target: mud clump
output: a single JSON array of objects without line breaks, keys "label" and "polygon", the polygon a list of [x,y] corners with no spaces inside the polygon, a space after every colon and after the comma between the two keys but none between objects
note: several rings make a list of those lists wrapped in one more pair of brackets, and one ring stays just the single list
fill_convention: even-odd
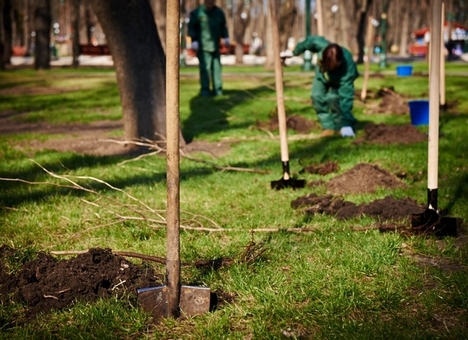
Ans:
[{"label": "mud clump", "polygon": [[321,196],[313,193],[308,195],[300,197],[291,202],[291,207],[295,209],[302,209],[307,215],[324,214],[335,216],[340,220],[344,220],[365,215],[384,221],[396,221],[400,222],[408,219],[414,213],[424,213],[425,207],[419,204],[414,200],[410,198],[395,199],[393,196],[387,196],[383,199],[379,199],[367,204],[356,204],[331,195]]},{"label": "mud clump", "polygon": [[[112,254],[110,249],[95,248],[68,260],[59,260],[44,252],[39,252],[36,259],[24,263],[17,273],[9,274],[6,265],[0,265],[0,302],[6,304],[20,302],[26,305],[25,315],[27,319],[33,318],[39,313],[72,306],[77,301],[96,301],[97,299],[126,294],[135,294],[138,288],[160,285],[161,280],[151,267],[138,266],[122,257]],[[0,252],[1,263],[6,263],[7,257],[11,256],[11,250],[3,245]]]}]

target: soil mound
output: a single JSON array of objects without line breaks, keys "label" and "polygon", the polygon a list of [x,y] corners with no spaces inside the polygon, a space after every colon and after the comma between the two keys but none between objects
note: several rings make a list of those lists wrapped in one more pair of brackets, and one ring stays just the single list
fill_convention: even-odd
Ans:
[{"label": "soil mound", "polygon": [[[315,121],[309,120],[299,115],[292,115],[286,117],[286,124],[287,128],[294,130],[299,133],[310,133],[313,129],[317,128],[317,124]],[[278,117],[276,116],[272,117],[268,122],[258,121],[256,122],[256,126],[259,128],[265,129],[269,131],[275,131],[279,129]]]},{"label": "soil mound", "polygon": [[324,163],[312,164],[308,165],[301,169],[299,173],[306,173],[322,175],[322,176],[326,175],[330,173],[336,172],[339,170],[339,166],[337,162],[333,161],[328,161]]},{"label": "soil mound", "polygon": [[405,185],[398,178],[386,170],[382,169],[375,165],[363,163],[356,165],[356,166],[342,174],[330,180],[327,184],[327,190],[332,194],[340,195],[345,194],[372,193],[379,187],[388,188],[397,188]]},{"label": "soil mound", "polygon": [[160,285],[161,280],[156,275],[153,269],[142,266],[138,266],[120,256],[112,254],[110,249],[95,248],[68,260],[59,260],[45,253],[39,253],[37,259],[25,262],[19,271],[15,274],[9,274],[6,259],[12,255],[12,250],[4,245],[0,249],[0,302],[6,304],[20,301],[26,304],[26,318],[32,318],[40,312],[47,312],[53,309],[61,309],[73,305],[77,300],[86,301],[94,301],[99,298],[127,294],[136,294],[136,290],[140,288]]},{"label": "soil mound", "polygon": [[384,145],[393,144],[408,144],[422,142],[428,139],[427,135],[421,132],[414,126],[410,124],[400,125],[390,125],[369,123],[364,128],[364,136],[356,139],[352,144],[358,144],[371,143]]},{"label": "soil mound", "polygon": [[395,92],[393,87],[387,88],[382,88],[376,93],[375,98],[382,98],[378,106],[369,110],[369,114],[377,114],[375,113],[384,114],[409,114],[409,107],[406,98],[402,95]]},{"label": "soil mound", "polygon": [[356,204],[331,195],[319,196],[313,193],[308,195],[300,197],[291,202],[291,207],[295,209],[303,209],[307,215],[313,215],[322,213],[335,216],[339,219],[344,220],[365,215],[373,217],[382,221],[396,221],[400,222],[409,219],[412,214],[424,213],[425,207],[419,204],[414,200],[410,198],[396,199],[391,196],[387,196],[383,199],[379,199],[367,204]]}]

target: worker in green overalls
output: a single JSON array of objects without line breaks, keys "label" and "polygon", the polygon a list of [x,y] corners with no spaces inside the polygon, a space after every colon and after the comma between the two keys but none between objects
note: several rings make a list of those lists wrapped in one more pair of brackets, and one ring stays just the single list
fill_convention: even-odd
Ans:
[{"label": "worker in green overalls", "polygon": [[320,36],[309,36],[306,40],[296,45],[295,50],[281,52],[282,57],[289,57],[293,55],[299,55],[308,50],[313,53],[317,53],[317,63],[315,67],[315,77],[312,85],[311,96],[313,106],[317,113],[319,121],[323,129],[321,136],[325,137],[340,134],[344,137],[355,137],[353,126],[357,121],[352,113],[354,96],[354,81],[359,75],[352,55],[350,51],[336,44],[332,43]]},{"label": "worker in green overalls", "polygon": [[[201,91],[200,94],[203,96],[222,95],[221,61],[220,60],[220,39],[224,39],[225,45],[229,47],[229,39],[224,12],[220,8],[215,5],[215,0],[205,0],[204,4],[201,5],[191,12],[188,27],[188,34],[192,40],[191,48],[196,52],[199,60],[199,64]],[[210,79],[212,84],[212,88],[210,88]]]}]

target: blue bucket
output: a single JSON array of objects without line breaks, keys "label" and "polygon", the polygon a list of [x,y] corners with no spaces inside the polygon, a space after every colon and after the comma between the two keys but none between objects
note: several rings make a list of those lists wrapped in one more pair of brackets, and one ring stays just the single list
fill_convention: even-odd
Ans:
[{"label": "blue bucket", "polygon": [[400,65],[402,66],[397,66],[396,69],[397,76],[411,76],[412,74],[413,67],[408,65]]},{"label": "blue bucket", "polygon": [[428,125],[429,123],[429,101],[427,100],[413,100],[408,102],[410,111],[410,114],[411,124],[416,126],[421,125]]}]

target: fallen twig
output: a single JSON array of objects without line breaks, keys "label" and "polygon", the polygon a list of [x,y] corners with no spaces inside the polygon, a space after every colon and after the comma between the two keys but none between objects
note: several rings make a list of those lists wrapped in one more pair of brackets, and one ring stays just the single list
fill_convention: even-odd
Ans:
[{"label": "fallen twig", "polygon": [[[146,139],[142,141],[122,141],[110,139],[103,139],[102,141],[110,142],[114,142],[120,144],[132,144],[140,146],[144,146],[156,151],[147,154],[141,155],[131,160],[127,160],[119,164],[124,164],[130,162],[136,161],[146,157],[166,152],[166,150],[153,141]],[[190,156],[181,148],[180,153],[181,157],[185,158],[192,161],[205,164],[222,171],[252,172],[253,173],[269,174],[269,171],[254,169],[228,166],[222,166],[210,161],[195,158]]]}]

